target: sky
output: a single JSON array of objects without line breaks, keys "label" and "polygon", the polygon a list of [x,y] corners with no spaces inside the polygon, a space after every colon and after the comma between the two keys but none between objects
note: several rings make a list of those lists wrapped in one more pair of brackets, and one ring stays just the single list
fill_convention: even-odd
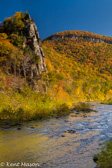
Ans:
[{"label": "sky", "polygon": [[26,10],[30,15],[32,19],[34,19],[36,24],[39,31],[40,38],[43,39],[55,33],[68,30],[80,30],[92,32],[98,34],[110,36],[112,37],[112,0],[0,0],[0,21],[2,21],[6,18],[15,14],[15,12],[21,11],[25,12]]}]

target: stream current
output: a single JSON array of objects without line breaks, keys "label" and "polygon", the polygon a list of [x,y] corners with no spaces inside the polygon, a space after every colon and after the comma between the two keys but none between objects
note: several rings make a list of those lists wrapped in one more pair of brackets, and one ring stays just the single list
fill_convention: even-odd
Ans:
[{"label": "stream current", "polygon": [[[76,114],[76,111],[72,112],[69,116],[61,118],[55,119],[54,118],[46,121],[38,122],[31,122],[23,125],[18,130],[17,127],[8,129],[0,129],[0,166],[9,168],[8,164],[10,164],[10,167],[27,167],[24,163],[32,163],[32,166],[32,167],[51,168],[95,168],[96,165],[93,160],[93,155],[99,152],[99,148],[103,142],[108,141],[112,136],[112,106],[110,105],[94,104],[93,109],[97,110],[97,112],[85,113]],[[16,164],[12,166],[11,163],[18,163],[19,166]],[[35,162],[35,167],[33,164]]]}]

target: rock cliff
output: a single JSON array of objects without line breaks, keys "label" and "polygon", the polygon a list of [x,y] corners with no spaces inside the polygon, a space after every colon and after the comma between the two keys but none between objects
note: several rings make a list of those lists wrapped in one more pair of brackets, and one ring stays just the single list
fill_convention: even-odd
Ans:
[{"label": "rock cliff", "polygon": [[99,38],[88,37],[84,36],[85,37],[78,36],[71,35],[67,36],[51,36],[47,39],[52,40],[54,40],[66,38],[79,39],[83,38],[84,39],[90,41],[101,43],[104,43],[105,41]]},{"label": "rock cliff", "polygon": [[[39,35],[36,24],[35,25],[34,21],[32,21],[29,14],[27,14],[25,18],[26,22],[25,20],[24,35],[24,42],[23,44],[25,48],[27,45],[34,51],[37,56],[39,56],[40,60],[38,66],[37,64],[38,74],[42,72],[40,71],[44,71],[46,66],[45,65],[45,58],[44,60],[45,55],[44,55],[42,47],[40,45],[40,40]],[[28,42],[29,40],[29,44]]]},{"label": "rock cliff", "polygon": [[28,48],[28,47],[30,48],[33,53],[34,51],[35,56],[35,60],[34,61],[34,57],[31,59],[27,61],[30,61],[30,67],[29,65],[30,71],[30,78],[31,80],[35,80],[39,78],[41,73],[46,70],[45,60],[45,56],[43,52],[43,50],[40,44],[41,43],[40,40],[39,35],[36,24],[35,24],[33,20],[31,20],[31,18],[29,14],[28,13],[25,17],[25,26],[23,31],[24,39],[23,46],[24,48]]},{"label": "rock cliff", "polygon": [[107,43],[112,44],[112,37],[105,36],[99,35],[92,33],[84,31],[77,31],[73,30],[75,31],[65,31],[54,34],[50,36],[43,40],[55,40],[67,38],[76,39],[80,39],[78,40],[82,39],[84,40],[91,41],[101,43]]}]

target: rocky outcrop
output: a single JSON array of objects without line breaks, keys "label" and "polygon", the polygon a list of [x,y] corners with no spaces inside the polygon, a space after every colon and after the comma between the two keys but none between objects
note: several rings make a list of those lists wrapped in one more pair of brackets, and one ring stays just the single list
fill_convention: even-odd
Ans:
[{"label": "rocky outcrop", "polygon": [[[40,41],[38,30],[36,25],[34,21],[27,12],[23,13],[24,12],[15,12],[17,13],[7,19],[3,22],[4,23],[0,22],[0,31],[1,37],[4,36],[4,41],[7,45],[7,47],[10,43],[10,52],[6,55],[8,55],[6,60],[2,59],[5,60],[4,63],[1,63],[0,66],[2,66],[3,70],[5,69],[5,73],[8,74],[14,75],[16,81],[13,88],[16,90],[18,89],[19,91],[19,84],[24,82],[24,86],[28,85],[33,87],[31,88],[34,89],[38,91],[43,90],[41,89],[45,90],[45,85],[43,85],[43,77],[46,73],[45,56],[43,52],[43,50],[41,46],[41,39]],[[3,45],[5,52],[5,45]],[[21,82],[17,82],[17,80],[19,81]],[[6,42],[9,41],[9,43]]]},{"label": "rocky outcrop", "polygon": [[[25,17],[25,26],[23,32],[24,39],[23,46],[24,49],[27,48],[27,50],[30,49],[30,53],[27,54],[29,54],[28,58],[27,55],[24,60],[25,62],[24,66],[25,74],[25,75],[28,80],[30,79],[31,82],[38,91],[38,81],[40,78],[41,73],[46,70],[45,60],[45,56],[43,52],[43,50],[40,43],[41,43],[39,36],[39,35],[36,24],[35,24],[33,20],[31,20],[31,18],[29,14],[28,13]],[[25,67],[26,64],[26,69]]]},{"label": "rocky outcrop", "polygon": [[26,18],[24,19],[26,19],[25,23],[24,34],[24,40],[25,38],[24,43],[24,47],[29,46],[39,58],[40,60],[38,63],[37,67],[39,75],[42,71],[44,71],[46,67],[45,64],[45,58],[44,58],[45,56],[43,52],[43,50],[41,46],[40,45],[40,40],[39,35],[36,24],[35,25],[34,21],[32,21],[29,14],[27,14]]},{"label": "rocky outcrop", "polygon": [[109,41],[103,40],[99,38],[90,37],[86,36],[82,36],[68,35],[61,35],[63,36],[57,35],[54,35],[50,36],[44,40],[48,39],[46,40],[54,40],[67,38],[76,39],[84,39],[84,40],[96,42],[101,43],[107,43],[112,44],[112,41]]}]

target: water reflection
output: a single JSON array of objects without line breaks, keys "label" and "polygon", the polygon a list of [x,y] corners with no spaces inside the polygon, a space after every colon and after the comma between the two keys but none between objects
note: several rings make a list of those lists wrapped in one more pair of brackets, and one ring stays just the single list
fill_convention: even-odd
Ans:
[{"label": "water reflection", "polygon": [[[99,112],[94,112],[84,115],[72,113],[67,117],[59,119],[52,119],[47,121],[35,123],[30,123],[22,126],[22,130],[17,130],[17,128],[12,128],[8,130],[0,130],[0,162],[20,162],[39,163],[40,167],[47,168],[53,167],[56,168],[92,168],[96,166],[92,159],[93,158],[93,154],[98,152],[99,143],[105,142],[107,140],[112,136],[112,132],[111,128],[112,124],[112,113],[111,106],[105,105],[100,105],[96,104],[95,108]],[[77,132],[70,132],[70,130],[74,130]]]}]

